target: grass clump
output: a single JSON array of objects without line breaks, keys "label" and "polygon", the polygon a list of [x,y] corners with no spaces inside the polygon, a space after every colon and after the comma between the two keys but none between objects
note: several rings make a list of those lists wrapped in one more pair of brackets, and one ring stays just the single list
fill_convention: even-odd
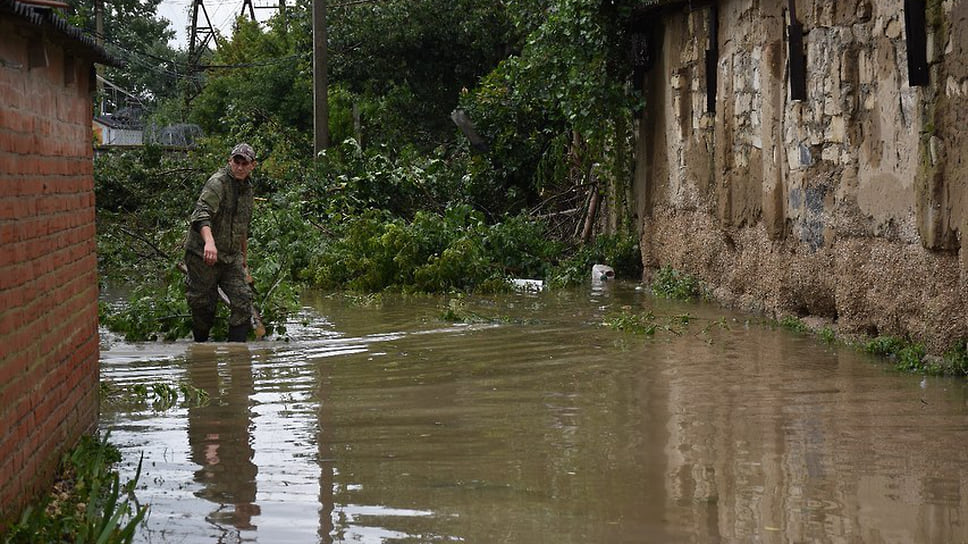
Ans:
[{"label": "grass clump", "polygon": [[895,336],[879,336],[867,341],[863,345],[863,351],[871,354],[889,358],[894,361],[894,365],[897,370],[914,373],[920,373],[939,374],[944,372],[931,360],[926,359],[926,350],[923,344],[917,343]]},{"label": "grass clump", "polygon": [[945,373],[950,374],[964,376],[968,375],[968,341],[960,340],[953,345],[942,357],[942,366]]},{"label": "grass clump", "polygon": [[118,473],[112,467],[121,460],[120,452],[108,442],[108,433],[100,440],[91,436],[84,436],[78,446],[62,460],[56,480],[50,492],[37,503],[28,507],[17,524],[10,528],[3,540],[4,544],[21,544],[41,542],[61,542],[106,544],[129,543],[133,540],[136,528],[146,515],[148,507],[137,504],[133,497],[133,491],[140,476],[141,468],[140,462],[134,479],[122,484]]},{"label": "grass clump", "polygon": [[671,299],[688,301],[700,297],[701,293],[700,283],[698,279],[693,276],[674,269],[670,267],[663,267],[657,271],[651,285],[652,290],[655,295]]},{"label": "grass clump", "polygon": [[778,323],[780,327],[795,333],[801,334],[810,333],[810,328],[801,319],[793,316],[785,316]]}]

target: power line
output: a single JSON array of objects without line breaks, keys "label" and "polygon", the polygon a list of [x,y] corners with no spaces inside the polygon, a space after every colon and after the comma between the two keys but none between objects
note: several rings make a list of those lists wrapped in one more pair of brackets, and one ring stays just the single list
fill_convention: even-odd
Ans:
[{"label": "power line", "polygon": [[[125,46],[114,40],[103,38],[103,44],[112,46],[111,53],[125,59],[132,59],[139,60],[142,66],[149,68],[154,66],[140,59],[142,57],[164,63],[177,68],[187,69],[189,65],[174,59],[166,58],[147,52]],[[309,52],[297,53],[281,57],[274,57],[251,62],[228,64],[199,64],[198,67],[204,69],[227,69],[259,67],[288,62],[299,58],[309,56]],[[162,70],[155,70],[161,73],[184,78],[185,72]],[[98,33],[85,30],[85,34],[95,38]]]}]

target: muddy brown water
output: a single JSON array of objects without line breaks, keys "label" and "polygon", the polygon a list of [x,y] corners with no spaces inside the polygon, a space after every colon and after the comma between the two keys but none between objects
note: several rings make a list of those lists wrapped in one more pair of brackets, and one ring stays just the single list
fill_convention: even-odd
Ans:
[{"label": "muddy brown water", "polygon": [[[465,299],[461,315],[477,317],[458,324],[442,318],[452,297],[352,297],[307,295],[303,312],[290,325],[291,340],[254,342],[246,345],[174,343],[128,344],[103,340],[101,378],[115,384],[188,383],[209,393],[209,403],[154,410],[151,405],[102,403],[101,427],[123,451],[123,477],[130,477],[143,454],[138,500],[152,505],[138,542],[383,543],[463,542],[468,543],[968,543],[968,389],[964,380],[904,375],[852,348],[832,346],[711,305],[674,303],[656,299],[633,284],[612,283],[603,289]],[[624,310],[653,313],[661,328],[651,337],[616,331],[599,324]],[[671,317],[690,315],[688,326]]]}]

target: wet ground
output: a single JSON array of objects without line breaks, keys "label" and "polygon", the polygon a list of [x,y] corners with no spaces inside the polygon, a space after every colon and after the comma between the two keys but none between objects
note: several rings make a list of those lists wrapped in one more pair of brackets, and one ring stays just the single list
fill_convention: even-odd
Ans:
[{"label": "wet ground", "polygon": [[[138,384],[189,384],[208,393],[208,403],[165,406],[102,403],[101,426],[122,449],[128,478],[143,454],[143,468],[137,498],[152,507],[138,542],[383,543],[465,542],[470,543],[968,543],[968,388],[965,381],[896,374],[887,363],[709,305],[673,303],[655,299],[634,285],[617,283],[605,289],[516,295],[451,303],[451,297],[305,297],[303,313],[290,325],[290,339],[236,345],[181,342],[131,345],[104,339],[101,378],[122,387]],[[650,311],[658,326],[653,337],[601,327],[604,318]],[[463,322],[443,318],[449,307]]]}]

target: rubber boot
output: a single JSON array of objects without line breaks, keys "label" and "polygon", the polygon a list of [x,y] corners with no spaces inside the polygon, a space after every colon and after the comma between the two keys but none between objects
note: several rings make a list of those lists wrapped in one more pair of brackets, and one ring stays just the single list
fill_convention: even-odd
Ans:
[{"label": "rubber boot", "polygon": [[242,325],[230,326],[228,330],[228,342],[247,342],[250,327],[247,323]]},{"label": "rubber boot", "polygon": [[210,313],[206,311],[192,309],[192,331],[195,342],[206,342],[209,338],[211,326],[214,319],[214,313]]}]

